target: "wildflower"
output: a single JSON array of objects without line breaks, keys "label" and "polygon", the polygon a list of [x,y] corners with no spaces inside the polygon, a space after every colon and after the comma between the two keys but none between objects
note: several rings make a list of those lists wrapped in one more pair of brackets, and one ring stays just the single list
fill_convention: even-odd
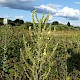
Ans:
[{"label": "wildflower", "polygon": [[46,49],[44,49],[44,51],[43,55],[46,55]]},{"label": "wildflower", "polygon": [[50,31],[48,31],[48,34],[50,34]]}]

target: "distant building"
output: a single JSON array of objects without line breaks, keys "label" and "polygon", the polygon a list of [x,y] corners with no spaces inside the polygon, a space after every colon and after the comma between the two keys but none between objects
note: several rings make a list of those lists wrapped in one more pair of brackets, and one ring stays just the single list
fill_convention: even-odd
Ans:
[{"label": "distant building", "polygon": [[8,19],[6,18],[3,19],[3,23],[4,25],[8,24]]}]

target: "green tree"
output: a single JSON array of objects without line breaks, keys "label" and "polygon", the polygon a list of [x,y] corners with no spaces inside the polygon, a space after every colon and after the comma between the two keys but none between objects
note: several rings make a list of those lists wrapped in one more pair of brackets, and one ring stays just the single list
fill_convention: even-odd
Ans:
[{"label": "green tree", "polygon": [[0,25],[3,25],[3,18],[0,18]]},{"label": "green tree", "polygon": [[68,21],[67,26],[70,26],[70,22],[69,23]]},{"label": "green tree", "polygon": [[58,25],[60,23],[57,21],[55,21],[51,24],[54,25]]},{"label": "green tree", "polygon": [[24,21],[19,19],[17,19],[13,21],[17,27],[18,26],[19,26],[24,23]]}]

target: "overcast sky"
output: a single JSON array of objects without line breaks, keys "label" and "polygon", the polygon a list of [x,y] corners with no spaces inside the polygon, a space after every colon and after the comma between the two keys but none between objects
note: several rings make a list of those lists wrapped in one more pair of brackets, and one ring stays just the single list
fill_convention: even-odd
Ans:
[{"label": "overcast sky", "polygon": [[41,17],[41,13],[43,13],[44,11],[45,15],[50,13],[51,14],[50,19],[51,22],[56,21],[58,21],[65,24],[66,23],[69,21],[72,25],[80,25],[80,0],[0,0],[0,17],[9,17],[13,20],[17,18],[23,19],[23,20],[27,21],[31,21],[31,16],[32,10],[36,9],[39,14],[37,15],[40,17]]}]

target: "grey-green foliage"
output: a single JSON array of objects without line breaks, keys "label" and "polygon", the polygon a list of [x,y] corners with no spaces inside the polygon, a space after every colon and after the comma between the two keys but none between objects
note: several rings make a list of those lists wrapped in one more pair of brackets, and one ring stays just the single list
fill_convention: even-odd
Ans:
[{"label": "grey-green foliage", "polygon": [[[49,14],[45,17],[43,12],[42,15],[41,19],[38,19],[37,11],[35,10],[33,10],[32,17],[32,21],[35,32],[38,28],[38,31],[42,31],[42,29],[46,30],[48,21],[50,16],[50,14]],[[51,27],[51,23],[48,27],[49,29]],[[38,25],[35,24],[38,23]]]},{"label": "grey-green foliage", "polygon": [[[23,67],[25,72],[27,76],[30,80],[45,80],[48,76],[51,69],[51,68],[53,61],[51,61],[51,58],[54,54],[57,48],[58,44],[57,43],[50,54],[47,49],[49,48],[48,45],[48,43],[47,42],[43,43],[43,38],[44,38],[43,34],[41,34],[39,33],[43,30],[42,29],[41,27],[44,26],[43,31],[44,31],[46,27],[46,23],[48,22],[49,16],[48,14],[47,17],[44,18],[44,12],[41,19],[39,21],[37,14],[35,10],[34,9],[32,16],[33,23],[34,29],[35,32],[37,30],[36,25],[36,21],[37,19],[38,25],[38,31],[36,35],[33,31],[32,33],[30,29],[29,31],[30,35],[32,44],[31,44],[27,42],[26,41],[24,36],[23,34],[24,49],[25,50],[20,49],[21,53],[21,61],[22,61],[26,64],[23,64]],[[47,39],[49,39],[49,37],[52,37],[48,35]],[[36,17],[36,20],[35,19],[34,17]],[[51,24],[50,25],[51,27]]]},{"label": "grey-green foliage", "polygon": [[[47,43],[44,43],[44,48],[43,45],[43,36],[42,36],[38,34],[37,36],[36,43],[34,50],[33,51],[31,46],[30,48],[30,44],[27,44],[26,40],[25,42],[25,38],[23,35],[24,49],[25,50],[20,49],[21,53],[21,60],[25,63],[24,66],[24,70],[27,76],[30,80],[45,80],[48,76],[51,69],[51,65],[52,66],[54,61],[51,60],[51,57],[54,55],[57,48],[58,44],[54,45],[56,46],[54,47],[52,52],[50,53],[49,54],[47,50],[48,48],[47,44],[48,45]],[[29,61],[30,62],[27,61],[28,59]]]}]

